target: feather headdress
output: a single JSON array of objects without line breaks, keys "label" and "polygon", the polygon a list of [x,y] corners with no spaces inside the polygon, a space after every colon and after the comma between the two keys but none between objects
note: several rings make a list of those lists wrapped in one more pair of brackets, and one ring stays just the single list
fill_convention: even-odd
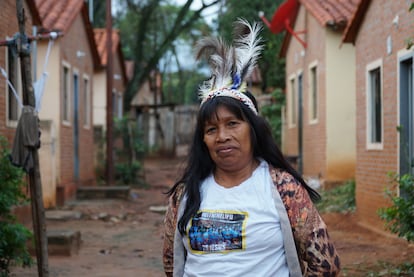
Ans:
[{"label": "feather headdress", "polygon": [[252,101],[248,96],[244,94],[247,88],[245,80],[250,76],[256,64],[263,46],[260,44],[261,40],[258,34],[262,27],[257,23],[250,25],[245,19],[239,19],[235,22],[234,37],[233,45],[228,45],[221,38],[209,37],[199,40],[196,46],[196,59],[200,59],[205,56],[211,69],[211,77],[202,84],[199,89],[199,96],[201,99],[201,104],[212,98],[219,96],[227,96],[235,98],[241,101],[245,104],[257,114],[257,111]]}]

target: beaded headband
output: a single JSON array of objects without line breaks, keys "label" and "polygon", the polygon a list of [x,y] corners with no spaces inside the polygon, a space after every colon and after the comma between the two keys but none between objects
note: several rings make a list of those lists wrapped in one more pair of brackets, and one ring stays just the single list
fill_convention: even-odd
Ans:
[{"label": "beaded headband", "polygon": [[257,23],[250,25],[245,19],[240,19],[235,22],[234,40],[232,45],[228,45],[220,38],[210,37],[201,39],[196,46],[196,58],[199,59],[203,56],[206,56],[211,70],[212,76],[201,85],[199,89],[199,96],[202,105],[210,99],[221,96],[227,96],[237,99],[246,105],[256,114],[258,113],[251,99],[244,93],[247,87],[245,81],[251,74],[263,48],[260,44],[261,40],[258,35],[262,27]]}]

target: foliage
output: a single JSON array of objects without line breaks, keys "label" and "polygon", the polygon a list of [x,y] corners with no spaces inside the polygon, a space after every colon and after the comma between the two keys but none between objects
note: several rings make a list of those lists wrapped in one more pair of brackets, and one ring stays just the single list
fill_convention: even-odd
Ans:
[{"label": "foliage", "polygon": [[[393,204],[389,207],[384,207],[379,209],[378,212],[380,218],[386,222],[386,228],[400,237],[402,237],[409,241],[414,241],[414,177],[410,174],[405,174],[401,176],[395,173],[389,173],[391,187],[386,189],[386,197],[390,199]],[[398,191],[400,191],[400,195],[398,195]]]},{"label": "foliage", "polygon": [[351,212],[355,211],[355,180],[348,180],[341,185],[332,189],[324,191],[321,191],[321,201],[316,203],[317,207],[320,212],[339,212],[344,213]]},{"label": "foliage", "polygon": [[[233,22],[239,17],[244,18],[250,22],[256,21],[261,22],[261,20],[258,15],[259,11],[263,11],[266,18],[271,19],[276,9],[285,0],[226,0],[222,12],[218,18],[218,28],[222,34],[222,36],[228,40],[231,38],[233,30],[232,31]],[[268,27],[264,26],[263,30],[261,33],[265,47],[262,53],[262,57],[259,62],[259,66],[263,81],[263,91],[266,91],[270,88],[280,87],[283,88],[284,86],[285,67],[284,60],[278,57],[283,40],[283,34],[273,34]]]},{"label": "foliage", "polygon": [[[414,39],[413,37],[409,37],[405,40],[406,48],[407,50],[411,48],[414,44]],[[411,2],[409,9],[409,12],[412,12],[414,9],[414,2]]]},{"label": "foliage", "polygon": [[165,78],[165,82],[163,83],[164,101],[168,103],[175,103],[188,104],[197,103],[198,99],[198,93],[197,93],[199,85],[206,79],[206,76],[196,71],[181,70],[177,72],[169,74]]},{"label": "foliage", "polygon": [[282,108],[285,104],[285,96],[281,89],[275,89],[272,94],[272,104],[268,105],[262,107],[261,112],[263,116],[267,119],[270,125],[272,130],[272,134],[277,144],[281,146],[282,134],[282,119],[281,115],[282,111]]},{"label": "foliage", "polygon": [[137,184],[138,182],[137,176],[138,177],[137,173],[142,170],[142,167],[140,162],[136,161],[131,161],[133,162],[120,163],[116,163],[115,166],[115,178],[118,183],[123,184]]},{"label": "foliage", "polygon": [[1,168],[0,173],[0,254],[0,276],[8,276],[9,271],[9,267],[13,264],[24,266],[30,266],[32,263],[32,259],[28,251],[26,243],[30,240],[32,236],[30,231],[22,225],[16,222],[16,218],[11,209],[15,206],[27,203],[27,199],[23,192],[24,183],[23,178],[24,173],[21,169],[12,165],[9,159],[9,153],[6,140],[5,138],[0,136],[0,164]]},{"label": "foliage", "polygon": [[88,0],[88,5],[90,1],[94,1],[92,2],[93,6],[93,17],[91,20],[91,22],[94,28],[105,28],[106,26],[106,2],[108,1],[102,1],[104,0],[98,1]]},{"label": "foliage", "polygon": [[405,277],[414,276],[414,264],[411,262],[403,262],[398,264],[394,264],[386,261],[379,261],[372,265],[368,265],[368,266],[363,263],[357,265],[357,269],[346,268],[346,267],[342,268],[342,276],[356,276],[355,271],[359,273],[363,273],[363,276],[372,277],[385,277],[383,276],[392,277]]},{"label": "foliage", "polygon": [[140,130],[135,126],[133,125],[133,121],[130,121],[126,116],[120,119],[116,118],[114,120],[114,140],[119,142],[115,142],[114,146],[117,156],[117,161],[115,165],[115,181],[119,184],[137,184],[139,175],[143,168],[142,168],[140,160],[144,159],[145,153],[145,148]]},{"label": "foliage", "polygon": [[[204,30],[208,29],[202,18],[201,14],[203,10],[220,2],[219,0],[203,1],[201,7],[196,10],[191,10],[190,7],[194,0],[187,0],[184,5],[178,6],[167,0],[153,0],[145,1],[123,0],[119,2],[120,8],[115,20],[116,27],[120,30],[121,39],[125,58],[134,61],[135,66],[132,79],[128,84],[124,100],[125,102],[125,109],[129,110],[130,101],[138,89],[148,77],[151,72],[159,66],[159,62],[165,55],[169,51],[176,53],[176,47],[175,43],[178,38],[186,39],[192,37],[201,35]],[[196,27],[197,32],[191,30]]]}]

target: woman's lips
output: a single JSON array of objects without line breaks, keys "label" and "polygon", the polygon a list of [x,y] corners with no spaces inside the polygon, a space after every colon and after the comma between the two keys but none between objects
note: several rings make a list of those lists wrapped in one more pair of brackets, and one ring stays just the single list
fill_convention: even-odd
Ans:
[{"label": "woman's lips", "polygon": [[229,146],[227,147],[219,147],[216,152],[219,154],[225,154],[230,153],[233,149],[234,148]]}]

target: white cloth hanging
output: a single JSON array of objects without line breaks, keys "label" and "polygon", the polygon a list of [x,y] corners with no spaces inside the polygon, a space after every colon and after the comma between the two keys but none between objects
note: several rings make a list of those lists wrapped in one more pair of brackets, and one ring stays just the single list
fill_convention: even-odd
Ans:
[{"label": "white cloth hanging", "polygon": [[40,77],[33,85],[36,103],[35,104],[35,108],[37,112],[39,112],[41,108],[41,104],[44,92],[45,85],[48,75],[46,71],[47,66],[51,50],[55,39],[57,38],[58,34],[55,32],[51,32],[47,50],[43,67],[42,75]]},{"label": "white cloth hanging", "polygon": [[[48,74],[46,71],[47,66],[50,54],[54,41],[59,35],[55,32],[51,32],[47,50],[43,67],[43,71],[41,76],[37,81],[33,83],[34,94],[35,98],[35,108],[36,112],[39,112],[41,108],[41,103],[44,92],[45,85]],[[22,100],[13,85],[10,81],[7,73],[5,69],[0,66],[0,71],[6,80],[6,81],[13,93],[20,108],[23,108]]]}]

